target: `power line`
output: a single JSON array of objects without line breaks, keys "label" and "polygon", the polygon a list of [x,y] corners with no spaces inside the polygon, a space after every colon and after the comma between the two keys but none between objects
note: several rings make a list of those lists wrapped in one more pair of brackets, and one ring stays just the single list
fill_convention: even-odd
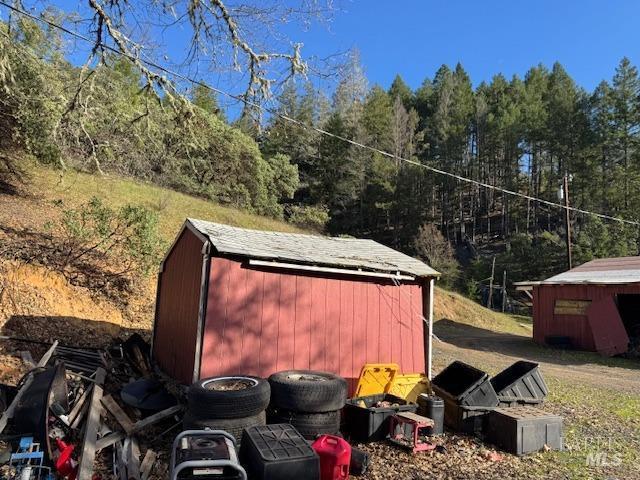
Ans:
[{"label": "power line", "polygon": [[174,77],[204,88],[275,116],[308,130],[312,130],[323,135],[328,136],[366,150],[425,169],[434,173],[488,189],[542,204],[582,214],[635,226],[640,226],[640,222],[591,211],[546,200],[519,192],[507,189],[452,173],[414,160],[403,158],[386,151],[322,129],[305,123],[274,110],[269,109],[240,95],[230,93],[167,68],[151,60],[136,57],[101,42],[96,43],[88,37],[58,24],[50,20],[35,15],[0,0],[0,5],[22,15],[60,30],[83,41],[129,59],[135,62],[140,62]]}]

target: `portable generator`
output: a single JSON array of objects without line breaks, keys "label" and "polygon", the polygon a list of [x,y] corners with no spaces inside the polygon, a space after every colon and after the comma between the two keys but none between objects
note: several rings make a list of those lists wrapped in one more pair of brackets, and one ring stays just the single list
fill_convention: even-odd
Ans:
[{"label": "portable generator", "polygon": [[225,431],[217,430],[188,430],[180,433],[175,439],[173,443],[170,467],[171,480],[203,479],[210,480],[247,480],[247,476],[245,471],[238,462],[234,437]]}]

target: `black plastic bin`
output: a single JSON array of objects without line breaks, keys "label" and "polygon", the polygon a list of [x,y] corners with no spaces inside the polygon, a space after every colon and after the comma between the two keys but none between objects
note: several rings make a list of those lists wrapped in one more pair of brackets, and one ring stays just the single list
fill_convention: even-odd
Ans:
[{"label": "black plastic bin", "polygon": [[318,480],[320,473],[319,457],[310,445],[298,431],[291,424],[270,424],[272,425],[253,426],[244,430],[240,453],[240,459],[250,478],[254,480],[285,480],[289,479],[310,480]]},{"label": "black plastic bin", "polygon": [[[389,418],[394,414],[398,412],[416,412],[418,407],[416,403],[409,403],[403,399],[389,394],[379,394],[370,396],[356,397],[352,399],[348,399],[344,408],[344,415],[345,429],[351,439],[360,442],[370,442],[382,440],[386,438],[389,432]],[[376,404],[382,401],[392,402],[393,406],[387,407],[375,407]]]},{"label": "black plastic bin", "polygon": [[486,434],[488,423],[490,413],[498,407],[479,407],[457,406],[456,413],[452,420],[453,424],[452,428],[457,431],[465,434],[482,437]]},{"label": "black plastic bin", "polygon": [[458,404],[455,399],[443,392],[439,387],[432,385],[433,392],[444,400],[444,424],[450,429],[454,431],[471,435],[481,435],[485,431],[487,415],[497,407],[493,407],[475,406],[463,406]]},{"label": "black plastic bin", "polygon": [[435,377],[432,379],[432,387],[437,389],[436,394],[445,400],[445,407],[448,400],[462,406],[496,407],[499,403],[496,393],[490,381],[488,374],[474,367],[459,361],[454,361]]},{"label": "black plastic bin", "polygon": [[523,455],[544,449],[563,450],[563,424],[562,417],[548,413],[531,406],[519,406],[510,408],[496,408],[489,415],[487,425],[487,440],[508,452],[518,455]]},{"label": "black plastic bin", "polygon": [[514,404],[534,404],[541,403],[548,394],[548,389],[540,371],[537,363],[522,360],[516,362],[492,378],[491,383],[498,396],[501,406],[514,406]]},{"label": "black plastic bin", "polygon": [[425,394],[420,394],[417,399],[418,409],[418,414],[434,420],[434,425],[430,430],[429,435],[440,435],[444,433],[444,426],[445,404],[443,400],[438,396]]}]

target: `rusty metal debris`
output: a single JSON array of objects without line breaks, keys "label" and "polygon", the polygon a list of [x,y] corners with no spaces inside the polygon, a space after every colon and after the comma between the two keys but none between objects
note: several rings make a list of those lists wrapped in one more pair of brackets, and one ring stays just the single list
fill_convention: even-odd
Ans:
[{"label": "rusty metal debris", "polygon": [[[89,480],[108,477],[113,473],[117,479],[150,479],[158,455],[151,444],[165,441],[157,430],[168,431],[174,428],[182,407],[177,400],[168,408],[154,412],[131,407],[120,400],[120,390],[131,381],[145,379],[157,389],[164,389],[165,380],[152,367],[147,343],[140,336],[105,350],[101,350],[61,346],[56,340],[36,365],[30,352],[21,353],[24,363],[32,368],[19,383],[15,397],[0,416],[0,434],[14,445],[12,451],[17,452],[32,444],[37,445],[43,461],[43,477],[27,476],[23,478],[45,478],[48,471],[62,478]],[[16,463],[9,466],[8,478],[22,478],[25,468],[36,473],[32,464]],[[173,424],[168,430],[163,422]],[[172,396],[164,390],[163,395]]]}]

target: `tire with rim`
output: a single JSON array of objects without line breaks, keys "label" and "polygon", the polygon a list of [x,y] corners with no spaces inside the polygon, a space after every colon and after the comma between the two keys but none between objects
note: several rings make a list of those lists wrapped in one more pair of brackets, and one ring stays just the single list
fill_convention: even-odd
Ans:
[{"label": "tire with rim", "polygon": [[190,413],[186,413],[183,419],[183,430],[189,430],[193,429],[198,430],[208,429],[215,430],[222,430],[227,432],[235,438],[237,447],[239,447],[242,439],[243,431],[247,428],[254,426],[266,424],[266,415],[264,411],[256,415],[243,418],[219,419],[210,419],[194,418]]},{"label": "tire with rim", "polygon": [[224,419],[242,418],[254,416],[265,410],[270,400],[270,385],[266,380],[259,377],[244,375],[229,375],[208,378],[200,380],[189,387],[187,397],[189,414],[193,418],[209,419],[213,418]]},{"label": "tire with rim", "polygon": [[268,378],[271,386],[271,406],[279,408],[298,412],[315,413],[332,412],[343,408],[347,397],[347,383],[345,379],[335,374],[324,372],[304,370],[290,370],[273,374]]},{"label": "tire with rim", "polygon": [[295,412],[283,409],[274,409],[269,411],[268,419],[268,423],[288,423],[294,426],[299,432],[303,436],[307,439],[314,440],[318,435],[327,434],[338,435],[340,428],[340,411],[336,411],[320,413],[305,413]]}]

